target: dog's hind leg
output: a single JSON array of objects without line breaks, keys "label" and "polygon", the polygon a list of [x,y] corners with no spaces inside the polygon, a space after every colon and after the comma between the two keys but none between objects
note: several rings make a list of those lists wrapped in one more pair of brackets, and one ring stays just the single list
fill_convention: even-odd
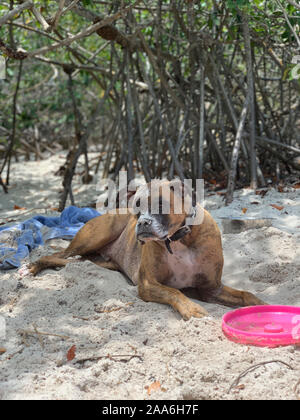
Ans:
[{"label": "dog's hind leg", "polygon": [[30,265],[29,270],[34,276],[43,269],[51,267],[61,267],[66,265],[70,261],[66,259],[75,255],[86,256],[90,254],[96,253],[107,244],[115,240],[123,231],[131,215],[128,211],[127,214],[112,214],[108,213],[90,220],[78,232],[68,247],[64,250],[53,254],[49,256],[44,256],[34,263]]},{"label": "dog's hind leg", "polygon": [[129,212],[126,214],[112,214],[108,213],[90,220],[80,229],[70,244],[63,253],[67,257],[78,255],[83,256],[97,252],[106,245],[116,239],[123,231],[131,215]]},{"label": "dog's hind leg", "polygon": [[47,268],[56,267],[63,267],[68,263],[71,261],[66,258],[63,258],[62,255],[64,255],[63,252],[58,252],[51,255],[42,257],[37,261],[34,263],[29,265],[29,270],[34,276],[42,270]]},{"label": "dog's hind leg", "polygon": [[97,262],[93,261],[96,265],[100,266],[100,267],[115,271],[120,271],[120,269],[114,262],[110,261]]},{"label": "dog's hind leg", "polygon": [[[48,256],[42,257],[37,261],[31,265],[29,269],[31,274],[35,275],[39,272],[46,268],[59,267],[63,267],[68,263],[72,262],[72,259],[63,258],[61,257],[62,253],[60,252]],[[104,268],[116,271],[120,270],[118,266],[114,262],[110,261],[104,261],[98,256],[93,256],[80,259],[75,261],[79,261],[88,260],[101,267]]]},{"label": "dog's hind leg", "polygon": [[91,255],[86,257],[82,257],[83,260],[88,260],[101,267],[104,268],[115,271],[120,271],[120,269],[118,265],[114,262],[111,260],[102,260],[104,259],[100,256],[96,254],[95,255]]}]

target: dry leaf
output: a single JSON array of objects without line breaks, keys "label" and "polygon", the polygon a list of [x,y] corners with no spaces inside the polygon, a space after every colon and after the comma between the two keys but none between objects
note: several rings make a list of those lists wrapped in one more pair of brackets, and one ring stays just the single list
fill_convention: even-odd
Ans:
[{"label": "dry leaf", "polygon": [[280,211],[285,207],[283,206],[279,206],[275,204],[271,204],[269,205],[276,209]]},{"label": "dry leaf", "polygon": [[246,213],[248,209],[246,208],[242,208],[243,215],[244,214]]},{"label": "dry leaf", "polygon": [[76,345],[74,345],[68,350],[67,355],[67,360],[70,361],[74,359],[75,357]]},{"label": "dry leaf", "polygon": [[150,386],[146,386],[145,389],[147,389],[147,392],[150,397],[152,391],[156,391],[160,389],[161,389],[161,385],[159,381],[157,381],[153,382]]},{"label": "dry leaf", "polygon": [[267,194],[268,190],[266,189],[264,190],[259,190],[254,193],[257,195],[259,195],[263,197]]},{"label": "dry leaf", "polygon": [[299,182],[295,184],[293,186],[294,189],[300,189],[300,182]]},{"label": "dry leaf", "polygon": [[21,207],[17,205],[14,205],[14,209],[17,210],[25,210],[26,208],[25,207]]},{"label": "dry leaf", "polygon": [[6,352],[6,349],[2,347],[0,347],[0,355]]}]

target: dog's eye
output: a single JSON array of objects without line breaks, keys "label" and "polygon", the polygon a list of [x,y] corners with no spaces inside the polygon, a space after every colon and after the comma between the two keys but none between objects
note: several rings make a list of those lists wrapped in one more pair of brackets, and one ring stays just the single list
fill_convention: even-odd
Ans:
[{"label": "dog's eye", "polygon": [[159,202],[159,214],[163,215],[164,214],[168,213],[168,209],[169,209],[168,203],[167,203],[162,199],[160,197]]},{"label": "dog's eye", "polygon": [[159,212],[161,215],[163,208],[163,204],[161,196],[159,199]]}]

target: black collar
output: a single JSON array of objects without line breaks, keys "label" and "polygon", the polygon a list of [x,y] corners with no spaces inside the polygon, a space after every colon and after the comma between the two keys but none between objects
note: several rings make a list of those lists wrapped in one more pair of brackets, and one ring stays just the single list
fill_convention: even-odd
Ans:
[{"label": "black collar", "polygon": [[165,240],[165,244],[167,249],[170,254],[173,254],[170,244],[171,242],[180,240],[181,239],[188,233],[192,232],[191,231],[190,227],[186,225],[185,225],[178,230],[170,237],[169,237]]},{"label": "black collar", "polygon": [[[186,224],[186,220],[184,220],[183,224],[173,235],[169,237],[165,240],[165,244],[167,249],[170,254],[173,254],[170,244],[171,242],[180,240],[181,239],[187,234],[191,232],[191,230],[190,226]],[[193,208],[190,217],[194,218],[196,215],[196,210],[197,209]]]}]

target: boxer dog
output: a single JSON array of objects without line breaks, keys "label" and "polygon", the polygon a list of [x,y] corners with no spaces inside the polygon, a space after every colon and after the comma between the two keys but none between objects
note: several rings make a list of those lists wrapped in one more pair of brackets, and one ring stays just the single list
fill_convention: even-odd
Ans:
[{"label": "boxer dog", "polygon": [[[138,288],[138,294],[143,301],[170,304],[186,320],[207,315],[206,310],[183,294],[180,289],[192,287],[196,289],[199,300],[210,302],[215,302],[234,307],[265,304],[250,292],[233,289],[222,284],[221,280],[223,264],[223,256],[220,230],[212,216],[196,202],[193,206],[190,193],[190,206],[182,205],[185,195],[177,188],[181,181],[153,180],[155,188],[149,188],[149,184],[138,189],[132,200],[132,207],[137,211],[124,211],[124,208],[115,210],[115,214],[107,213],[88,221],[80,230],[66,249],[41,258],[30,266],[30,270],[33,275],[46,268],[64,266],[71,261],[67,258],[78,255],[90,260],[102,267],[123,272]],[[158,203],[158,211],[151,211],[153,202]],[[165,207],[168,211],[164,212]]]}]

